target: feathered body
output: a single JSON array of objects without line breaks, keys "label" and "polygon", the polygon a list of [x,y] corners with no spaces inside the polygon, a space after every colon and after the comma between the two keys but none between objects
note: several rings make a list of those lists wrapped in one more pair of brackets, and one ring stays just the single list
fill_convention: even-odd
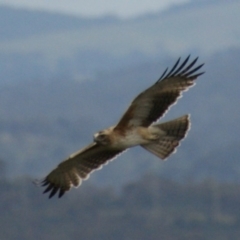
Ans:
[{"label": "feathered body", "polygon": [[188,64],[189,56],[180,64],[180,57],[169,72],[167,68],[155,84],[141,93],[136,97],[120,120],[116,125],[94,134],[94,141],[88,146],[73,154],[67,159],[58,165],[58,167],[48,174],[46,178],[42,181],[42,186],[47,186],[44,193],[51,191],[49,197],[51,197],[59,191],[59,198],[72,187],[78,187],[81,183],[83,179],[87,179],[90,173],[95,170],[100,168],[105,164],[127,149],[139,145],[161,159],[166,159],[169,155],[175,151],[180,142],[185,136],[190,127],[189,115],[185,115],[179,118],[163,123],[154,123],[167,112],[170,106],[177,102],[178,98],[181,97],[183,91],[185,91],[195,84],[194,80],[204,72],[197,72],[204,64],[195,67],[198,57]]}]

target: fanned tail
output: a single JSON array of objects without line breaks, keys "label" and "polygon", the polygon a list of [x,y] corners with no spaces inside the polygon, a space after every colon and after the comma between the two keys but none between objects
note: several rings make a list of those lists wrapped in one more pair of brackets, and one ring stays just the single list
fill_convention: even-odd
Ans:
[{"label": "fanned tail", "polygon": [[186,135],[190,127],[190,122],[189,115],[185,115],[181,117],[164,123],[154,125],[151,127],[155,127],[165,132],[165,135],[161,137],[157,140],[147,144],[141,145],[144,148],[158,157],[162,159],[166,159],[170,154],[176,151],[177,146],[179,146],[180,142]]}]

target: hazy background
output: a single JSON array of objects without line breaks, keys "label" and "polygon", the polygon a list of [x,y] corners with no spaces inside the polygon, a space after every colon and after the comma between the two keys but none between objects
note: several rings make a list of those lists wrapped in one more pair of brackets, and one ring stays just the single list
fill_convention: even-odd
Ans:
[{"label": "hazy background", "polygon": [[114,15],[123,18],[131,18],[143,14],[157,12],[162,11],[172,6],[176,5],[180,5],[183,3],[190,2],[190,0],[160,0],[162,1],[155,0],[151,0],[147,1],[143,0],[123,0],[119,1],[103,0],[91,0],[87,1],[81,0],[50,0],[52,1],[44,0],[39,1],[37,0],[1,0],[0,2],[2,5],[6,5],[21,8],[44,10],[54,12],[66,13],[70,15],[83,16],[90,18],[91,17],[97,17],[105,15]]},{"label": "hazy background", "polygon": [[[25,191],[19,193],[27,208],[32,195],[39,199],[45,199],[40,190],[29,185],[30,179],[41,178],[71,153],[90,143],[95,132],[116,123],[134,96],[155,82],[167,66],[171,67],[180,55],[183,59],[189,54],[193,57],[199,56],[199,63],[205,62],[204,70],[207,72],[197,80],[197,85],[184,95],[177,105],[173,107],[164,120],[191,113],[192,127],[187,138],[178,149],[178,152],[167,161],[163,162],[139,147],[132,149],[99,171],[92,174],[90,179],[82,185],[94,186],[94,191],[108,187],[119,193],[135,180],[139,185],[148,185],[147,176],[175,183],[166,185],[174,189],[178,188],[175,184],[204,183],[210,181],[205,185],[200,185],[205,195],[204,186],[209,186],[212,181],[223,184],[239,184],[240,176],[239,106],[240,74],[239,66],[240,58],[240,1],[203,0],[187,1],[88,1],[87,5],[84,1],[0,1],[0,160],[0,175],[4,181],[2,185],[3,189],[12,189],[9,199],[19,198],[15,189],[30,189],[27,195]],[[229,222],[239,229],[240,217],[236,210],[224,216],[224,223]],[[62,203],[67,204],[73,199],[81,198],[83,194],[90,193],[83,186],[83,190],[74,191]],[[25,227],[33,221],[29,218],[25,226],[18,226],[16,233],[22,230],[21,239],[32,239],[36,234],[25,235]],[[220,212],[219,193],[213,190],[214,214]],[[154,190],[141,195],[152,194],[156,209],[160,209]],[[207,224],[211,217],[202,218],[199,212],[193,216]],[[91,237],[86,233],[87,239],[98,239],[100,231]],[[118,200],[113,195],[113,205],[118,207]],[[9,225],[18,211],[9,216]],[[5,234],[2,239],[10,239],[9,231]],[[108,194],[99,191],[99,199]],[[54,231],[51,239],[58,239]],[[121,239],[134,236],[125,234]],[[173,199],[177,200],[177,193],[173,193]],[[200,234],[198,239],[207,239],[205,235],[201,238]],[[44,206],[51,207],[47,201]],[[169,227],[173,223],[168,219]],[[126,210],[123,203],[122,212]],[[108,236],[101,233],[104,239]],[[145,201],[142,206],[146,210]],[[34,220],[36,215],[31,212]],[[190,186],[186,191],[192,191]],[[12,200],[6,199],[6,204]],[[122,193],[128,195],[128,191]]]}]

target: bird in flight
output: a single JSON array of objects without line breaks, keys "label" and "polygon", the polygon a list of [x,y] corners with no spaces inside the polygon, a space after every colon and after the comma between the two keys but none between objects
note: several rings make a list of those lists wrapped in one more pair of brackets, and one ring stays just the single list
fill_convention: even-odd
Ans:
[{"label": "bird in flight", "polygon": [[166,69],[158,80],[149,88],[142,92],[134,99],[125,113],[117,124],[94,134],[93,141],[90,145],[69,156],[69,158],[62,162],[39,183],[46,188],[43,193],[49,192],[49,198],[53,197],[57,192],[59,199],[67,191],[74,187],[81,186],[82,180],[86,180],[91,172],[100,168],[114,158],[129,148],[139,145],[156,156],[163,160],[175,151],[180,142],[185,136],[190,127],[189,115],[185,115],[176,119],[162,123],[154,123],[167,112],[170,106],[177,102],[181,96],[183,91],[185,91],[195,84],[195,80],[204,73],[198,71],[204,64],[196,66],[197,58],[189,63],[189,55],[182,63],[180,57],[170,70]]}]

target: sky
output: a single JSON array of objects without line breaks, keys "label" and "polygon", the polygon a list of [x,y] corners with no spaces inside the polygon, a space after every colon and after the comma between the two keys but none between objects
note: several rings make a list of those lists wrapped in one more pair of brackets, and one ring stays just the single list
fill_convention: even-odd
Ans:
[{"label": "sky", "polygon": [[0,5],[7,5],[24,8],[39,9],[49,10],[51,11],[84,16],[89,17],[96,17],[104,15],[111,14],[116,15],[123,18],[135,17],[141,14],[163,10],[173,5],[186,3],[191,1],[189,0],[120,0],[122,1],[116,0],[80,0],[0,0]]}]

